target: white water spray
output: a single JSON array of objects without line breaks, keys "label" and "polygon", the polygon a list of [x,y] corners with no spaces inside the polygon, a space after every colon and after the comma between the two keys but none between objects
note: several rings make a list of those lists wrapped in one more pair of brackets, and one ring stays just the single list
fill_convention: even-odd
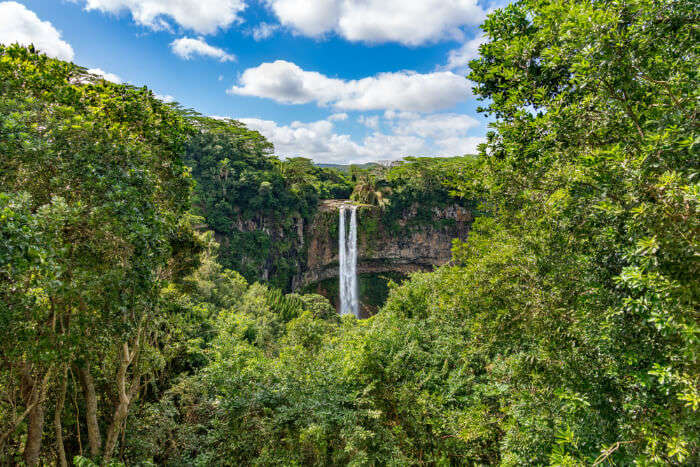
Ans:
[{"label": "white water spray", "polygon": [[340,212],[339,225],[339,260],[340,310],[341,315],[352,313],[355,317],[359,318],[359,304],[356,269],[357,261],[357,225],[356,218],[357,206],[350,206],[351,215],[349,232],[346,237],[346,206],[341,206],[339,212]]}]

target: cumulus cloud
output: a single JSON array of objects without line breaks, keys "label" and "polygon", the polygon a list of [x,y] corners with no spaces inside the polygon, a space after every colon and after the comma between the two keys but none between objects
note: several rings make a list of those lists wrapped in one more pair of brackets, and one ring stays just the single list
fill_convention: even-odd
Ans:
[{"label": "cumulus cloud", "polygon": [[346,113],[335,113],[328,117],[328,120],[333,121],[343,121],[348,119],[348,114]]},{"label": "cumulus cloud", "polygon": [[0,2],[0,43],[8,45],[14,43],[25,45],[33,44],[40,51],[55,58],[69,61],[73,59],[74,55],[73,49],[66,41],[62,40],[60,32],[56,30],[49,21],[41,21],[35,13],[19,3],[11,1],[9,2]]},{"label": "cumulus cloud", "polygon": [[269,98],[283,103],[300,104],[316,101],[325,104],[333,100],[337,100],[343,86],[343,81],[336,79],[331,79],[319,73],[305,71],[293,63],[281,60],[270,63],[264,63],[256,67],[245,70],[239,81],[240,86],[233,86],[228,92],[235,94]]},{"label": "cumulus cloud", "polygon": [[450,71],[445,71],[423,74],[407,71],[380,74],[358,80],[344,80],[328,77],[318,72],[306,71],[293,63],[281,60],[270,63],[263,63],[257,67],[246,69],[239,79],[239,84],[230,88],[228,92],[234,94],[267,98],[283,103],[300,104],[315,102],[319,105],[330,105],[336,108],[346,110],[398,110],[430,112],[451,107],[467,98],[470,93],[469,83],[462,77]]},{"label": "cumulus cloud", "polygon": [[466,42],[460,47],[449,52],[447,64],[440,69],[447,70],[451,70],[461,74],[466,74],[468,71],[468,63],[479,56],[479,46],[484,43],[486,39],[484,34],[481,34],[476,37]]},{"label": "cumulus cloud", "polygon": [[219,28],[223,29],[240,20],[239,14],[246,8],[246,0],[74,0],[85,4],[86,11],[94,10],[114,14],[129,11],[135,23],[154,29],[170,29],[172,21],[184,28],[203,34],[215,33]]},{"label": "cumulus cloud", "polygon": [[226,62],[235,61],[235,56],[218,47],[215,47],[207,43],[202,37],[196,38],[183,37],[173,41],[170,45],[173,53],[186,60],[188,60],[198,55],[199,56],[214,58],[222,62]]},{"label": "cumulus cloud", "polygon": [[461,38],[463,33],[462,27],[479,24],[484,18],[485,13],[476,0],[423,0],[417,1],[393,0],[267,0],[268,5],[281,23],[299,34],[312,37],[318,37],[330,32],[334,32],[351,41],[359,41],[369,43],[397,42],[406,45],[415,46],[448,38]]},{"label": "cumulus cloud", "polygon": [[358,122],[365,126],[369,128],[376,129],[378,129],[379,125],[379,116],[365,116],[363,115],[358,118]]},{"label": "cumulus cloud", "polygon": [[283,125],[271,120],[255,118],[246,118],[238,119],[250,128],[258,131],[274,144],[276,154],[281,157],[307,156],[317,162],[330,163],[360,163],[389,160],[397,160],[407,156],[457,156],[476,152],[477,147],[485,138],[478,136],[469,136],[468,131],[479,125],[472,117],[460,114],[433,114],[425,115],[413,113],[388,111],[384,116],[361,116],[357,119],[371,129],[366,136],[358,139],[337,129],[334,122],[347,120],[337,116],[346,114],[333,114],[326,119],[312,122],[295,121],[288,125]]},{"label": "cumulus cloud", "polygon": [[154,97],[166,103],[170,103],[175,101],[175,98],[171,95],[163,95],[156,93],[154,93]]},{"label": "cumulus cloud", "polygon": [[445,114],[434,114],[425,116],[409,113],[398,113],[386,112],[385,119],[390,120],[390,124],[394,132],[398,134],[411,134],[426,138],[439,139],[446,139],[463,136],[473,129],[479,127],[479,122],[471,116],[464,114],[447,113]]},{"label": "cumulus cloud", "polygon": [[288,26],[298,33],[308,36],[319,36],[334,29],[337,25],[339,17],[341,13],[341,2],[337,0],[267,0],[269,6],[278,18],[282,24]]},{"label": "cumulus cloud", "polygon": [[264,40],[272,36],[280,27],[280,25],[263,22],[253,28],[252,33],[254,40],[259,41]]},{"label": "cumulus cloud", "polygon": [[425,142],[419,138],[411,136],[388,135],[376,132],[363,139],[360,143],[353,141],[350,135],[335,133],[333,122],[326,120],[306,123],[294,122],[289,125],[280,125],[273,121],[251,118],[238,119],[250,128],[258,131],[275,144],[275,153],[282,157],[289,157],[300,156],[309,157],[318,162],[335,163],[361,163],[389,159],[399,159],[406,156],[419,153],[425,149]]},{"label": "cumulus cloud", "polygon": [[486,137],[471,136],[469,137],[455,137],[439,140],[437,143],[439,150],[442,154],[458,156],[469,154],[478,154],[478,145],[486,142]]},{"label": "cumulus cloud", "polygon": [[106,72],[99,68],[93,68],[86,71],[91,74],[96,75],[106,80],[120,85],[123,81],[119,76],[113,73]]}]

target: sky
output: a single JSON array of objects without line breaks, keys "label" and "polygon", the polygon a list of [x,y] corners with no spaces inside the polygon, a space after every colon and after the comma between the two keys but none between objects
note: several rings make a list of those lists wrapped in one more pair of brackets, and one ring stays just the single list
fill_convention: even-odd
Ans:
[{"label": "sky", "polygon": [[323,163],[356,163],[395,160],[408,156],[452,156],[473,153],[486,134],[488,119],[476,112],[478,103],[466,78],[468,61],[476,57],[483,38],[479,26],[488,11],[503,4],[504,0],[33,0],[0,1],[0,43],[33,43],[38,49],[54,57],[75,62],[112,81],[150,87],[162,100],[178,102],[205,115],[237,119],[266,136],[275,145],[275,154],[283,158],[301,156]]}]

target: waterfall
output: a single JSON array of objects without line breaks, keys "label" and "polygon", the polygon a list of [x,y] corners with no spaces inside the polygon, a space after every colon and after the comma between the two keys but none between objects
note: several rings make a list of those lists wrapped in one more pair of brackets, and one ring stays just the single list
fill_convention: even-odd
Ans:
[{"label": "waterfall", "polygon": [[345,226],[345,207],[341,206],[339,210],[340,215],[339,220],[339,291],[340,309],[341,315],[350,313],[349,307],[347,305],[347,288],[348,284],[346,279],[347,261],[347,256]]},{"label": "waterfall", "polygon": [[359,318],[359,304],[357,280],[356,268],[357,262],[357,225],[356,218],[357,206],[351,206],[350,225],[348,234],[346,236],[346,207],[342,206],[339,211],[340,215],[339,220],[339,271],[340,301],[340,311],[342,315],[352,313],[355,317]]},{"label": "waterfall", "polygon": [[351,218],[348,249],[348,257],[347,259],[349,272],[350,282],[349,292],[351,309],[356,318],[359,318],[359,303],[357,277],[357,224],[356,219],[357,207],[353,206],[351,209]]}]

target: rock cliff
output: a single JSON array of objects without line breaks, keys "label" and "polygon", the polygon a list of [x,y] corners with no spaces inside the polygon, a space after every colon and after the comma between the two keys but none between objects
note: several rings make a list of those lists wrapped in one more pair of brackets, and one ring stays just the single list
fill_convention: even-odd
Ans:
[{"label": "rock cliff", "polygon": [[[452,239],[466,239],[473,219],[470,210],[455,204],[439,208],[433,208],[427,213],[414,206],[404,211],[399,218],[390,223],[384,221],[381,210],[375,207],[361,206],[358,211],[358,274],[393,272],[404,274],[419,271],[430,270],[434,267],[447,263],[451,258]],[[304,230],[306,245],[306,261],[300,273],[294,280],[293,288],[301,288],[338,276],[338,210],[343,200],[327,200],[321,204],[313,220]]]}]

